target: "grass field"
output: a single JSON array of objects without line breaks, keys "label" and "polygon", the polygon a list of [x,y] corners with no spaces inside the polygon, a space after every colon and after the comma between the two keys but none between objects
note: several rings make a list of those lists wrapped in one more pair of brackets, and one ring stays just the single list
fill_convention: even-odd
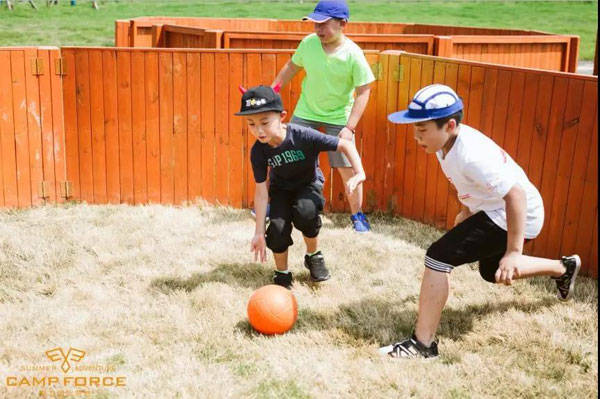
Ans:
[{"label": "grass field", "polygon": [[[160,1],[156,0],[108,2],[100,3],[102,9],[95,11],[90,7],[89,2],[79,1],[77,7],[70,7],[68,1],[61,0],[61,5],[49,8],[39,3],[39,11],[32,10],[26,3],[19,3],[15,11],[10,12],[4,7],[0,11],[0,46],[31,45],[93,45],[110,46],[114,44],[114,20],[141,16],[197,16],[220,17],[245,17],[298,19],[310,12],[316,2],[308,1],[301,3],[297,1],[270,2],[258,1],[231,1],[215,2],[183,0]],[[350,2],[351,16],[354,21],[390,21],[423,23],[541,30],[561,34],[576,34],[581,37],[580,60],[593,60],[598,16],[598,2],[549,2],[531,1],[527,2],[497,1],[475,2],[463,1],[455,2],[357,1]]]},{"label": "grass field", "polygon": [[[297,280],[293,292],[299,303],[299,318],[294,328],[284,336],[266,337],[253,332],[246,321],[245,308],[252,291],[270,281],[273,264],[254,264],[248,247],[255,223],[247,211],[203,206],[178,207],[150,206],[89,206],[83,204],[0,212],[0,398],[39,397],[32,387],[6,387],[7,376],[44,376],[28,368],[53,366],[43,353],[54,347],[83,349],[88,354],[75,366],[98,365],[109,368],[105,375],[126,376],[126,386],[94,391],[85,398],[568,398],[598,397],[597,281],[580,277],[573,300],[564,304],[556,299],[553,284],[547,277],[517,282],[511,287],[488,285],[467,265],[452,272],[452,289],[439,332],[441,357],[433,361],[398,361],[379,356],[375,349],[410,333],[415,320],[424,250],[441,232],[411,221],[372,216],[373,234],[356,236],[347,225],[347,215],[327,215],[320,238],[333,279],[319,285],[311,284],[301,262],[304,248],[296,231],[289,264]],[[70,376],[88,374],[70,371]],[[59,369],[47,373],[63,375]]]}]

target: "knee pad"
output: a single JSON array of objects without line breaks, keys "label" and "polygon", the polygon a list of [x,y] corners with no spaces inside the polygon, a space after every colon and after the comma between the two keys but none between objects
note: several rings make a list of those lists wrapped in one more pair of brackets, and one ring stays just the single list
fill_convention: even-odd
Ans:
[{"label": "knee pad", "polygon": [[495,265],[490,262],[480,261],[479,264],[479,272],[481,276],[484,280],[495,284],[496,282],[495,278],[495,274],[499,266],[499,265],[496,261]]},{"label": "knee pad", "polygon": [[302,232],[304,236],[311,238],[317,236],[322,225],[321,219],[319,215],[320,209],[312,200],[306,199],[301,199],[296,206],[293,207],[292,212],[292,218],[295,227]]},{"label": "knee pad", "polygon": [[293,241],[291,237],[291,223],[290,223],[283,219],[272,219],[270,222],[266,232],[266,246],[275,253],[281,253],[286,251],[288,247],[292,245]]}]

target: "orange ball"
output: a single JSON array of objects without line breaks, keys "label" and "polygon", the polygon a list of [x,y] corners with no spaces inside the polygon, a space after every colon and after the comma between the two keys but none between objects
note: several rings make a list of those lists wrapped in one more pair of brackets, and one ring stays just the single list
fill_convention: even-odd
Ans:
[{"label": "orange ball", "polygon": [[268,335],[285,333],[292,328],[297,318],[297,302],[291,291],[278,285],[271,284],[262,287],[256,290],[250,297],[247,307],[247,311],[249,322],[256,331]]}]

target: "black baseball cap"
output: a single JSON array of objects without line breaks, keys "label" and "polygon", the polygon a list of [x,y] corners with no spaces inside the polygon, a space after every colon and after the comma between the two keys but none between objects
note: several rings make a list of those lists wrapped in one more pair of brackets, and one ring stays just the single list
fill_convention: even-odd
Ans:
[{"label": "black baseball cap", "polygon": [[284,112],[282,101],[280,95],[278,94],[269,86],[259,85],[261,86],[256,86],[249,89],[242,95],[241,104],[241,108],[239,112],[235,113],[235,115],[242,116],[271,111],[278,112]]}]

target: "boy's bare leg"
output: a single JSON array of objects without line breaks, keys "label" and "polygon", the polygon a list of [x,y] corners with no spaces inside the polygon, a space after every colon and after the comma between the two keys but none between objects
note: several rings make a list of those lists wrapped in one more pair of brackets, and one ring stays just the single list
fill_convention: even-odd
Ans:
[{"label": "boy's bare leg", "polygon": [[316,252],[318,247],[318,235],[317,237],[309,238],[305,236],[303,236],[306,246],[306,252],[310,254]]},{"label": "boy's bare leg", "polygon": [[558,277],[565,273],[566,269],[560,260],[555,260],[530,256],[524,255],[520,255],[520,258],[518,266],[518,270],[516,274],[513,278],[519,279],[542,275]]},{"label": "boy's bare leg", "polygon": [[288,268],[288,250],[284,251],[286,252],[278,253],[273,253],[273,256],[275,261],[276,269],[280,271],[286,271]]},{"label": "boy's bare leg", "polygon": [[415,334],[418,340],[427,346],[430,345],[436,332],[441,318],[441,314],[448,297],[449,289],[449,273],[439,272],[425,267],[419,298],[419,306],[417,320],[415,330]]},{"label": "boy's bare leg", "polygon": [[[354,214],[358,212],[362,209],[363,189],[362,182],[356,188],[351,195],[347,195],[347,199],[350,207],[351,213]],[[354,170],[350,167],[339,167],[341,168],[336,168],[340,175],[344,184],[354,175]]]}]

